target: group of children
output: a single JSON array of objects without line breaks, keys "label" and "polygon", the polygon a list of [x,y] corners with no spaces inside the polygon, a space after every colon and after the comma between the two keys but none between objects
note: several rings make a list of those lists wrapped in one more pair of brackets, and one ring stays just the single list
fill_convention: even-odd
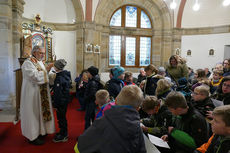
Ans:
[{"label": "group of children", "polygon": [[[211,125],[213,134],[209,140],[210,135],[208,123],[202,115],[189,103],[187,103],[185,97],[180,92],[173,91],[169,93],[164,101],[158,99],[154,96],[147,96],[143,99],[143,92],[135,84],[130,86],[125,86],[118,95],[112,107],[109,102],[109,96],[107,90],[99,90],[96,95],[96,102],[100,107],[101,109],[98,114],[97,119],[78,139],[78,143],[75,147],[75,151],[80,153],[89,152],[99,152],[103,153],[112,152],[110,153],[125,152],[129,153],[138,152],[136,153],[146,152],[142,134],[152,134],[159,137],[168,142],[171,149],[169,150],[158,147],[161,152],[180,153],[198,152],[205,153],[227,153],[230,149],[230,138],[229,140],[230,130],[229,118],[230,112],[230,105],[219,106],[213,110]],[[151,116],[150,118],[140,119],[138,111],[140,107]],[[105,108],[109,105],[109,109]]]},{"label": "group of children", "polygon": [[[226,101],[225,92],[230,93],[230,78],[226,77],[222,79],[217,90],[221,90],[222,94],[218,94],[217,99],[224,101],[222,105],[213,102],[210,97],[210,88],[205,83],[195,86],[191,95],[191,99],[188,100],[183,92],[174,90],[169,80],[165,78],[165,75],[159,74],[158,70],[151,64],[145,68],[146,77],[137,87],[132,81],[132,74],[128,72],[125,79],[124,68],[120,67],[115,67],[110,70],[110,79],[106,84],[105,89],[101,89],[100,79],[97,68],[93,66],[89,67],[85,72],[88,78],[84,83],[83,79],[79,86],[84,86],[83,100],[84,104],[82,110],[86,109],[85,120],[85,130],[83,134],[79,136],[78,143],[75,147],[75,151],[80,153],[97,152],[106,153],[111,152],[142,153],[146,152],[143,136],[143,134],[152,134],[159,137],[168,142],[170,149],[158,148],[161,152],[176,153],[226,153],[230,151],[230,124],[229,120],[230,114],[230,107],[228,99]],[[65,116],[68,102],[68,96],[64,96],[69,92],[70,72],[63,70],[66,63],[64,60],[57,60],[55,65],[56,76],[53,87],[54,95],[53,94],[54,105],[57,109],[57,117],[59,122],[60,132],[55,135],[54,142],[64,142],[68,140],[67,124]],[[140,109],[147,114],[147,118],[140,118]],[[96,105],[100,106],[98,112],[95,114]]]},{"label": "group of children", "polygon": [[[112,111],[116,108],[130,107],[134,109],[140,114],[140,109],[148,115],[147,118],[138,117],[138,119],[133,119],[133,122],[138,123],[142,133],[147,134],[152,134],[159,137],[168,142],[170,149],[158,147],[161,152],[174,153],[187,153],[191,152],[214,153],[221,153],[222,148],[230,152],[230,146],[226,146],[230,141],[228,140],[230,127],[228,123],[230,110],[230,106],[221,104],[220,102],[216,103],[213,102],[210,97],[210,88],[205,84],[201,84],[192,91],[190,89],[190,98],[187,98],[183,92],[172,87],[173,86],[168,79],[165,79],[165,76],[159,74],[157,69],[152,65],[150,65],[145,68],[146,78],[141,82],[139,87],[132,84],[123,84],[122,79],[122,70],[115,78],[112,70],[110,74],[112,78],[107,82],[106,87],[107,90],[99,90],[96,94],[96,102],[100,109],[96,116],[97,120],[78,139],[78,143],[75,147],[75,151],[83,153],[88,152],[136,152],[131,149],[136,148],[130,144],[135,143],[140,146],[139,151],[146,152],[140,142],[136,141],[136,139],[130,140],[129,139],[131,135],[129,129],[137,129],[137,125],[131,127],[123,124],[120,116],[124,115],[118,113],[116,118],[108,116],[110,111]],[[142,90],[142,96],[146,96],[142,100],[141,104],[134,106],[129,102],[134,102],[137,97],[129,97],[135,87]],[[225,92],[230,93],[230,91],[226,91],[229,86],[228,77],[225,77],[220,84],[220,88]],[[111,91],[113,89],[118,92],[117,96],[112,96],[113,102],[110,102],[110,93],[107,87],[111,86],[110,82],[116,82],[117,86],[110,87]],[[223,133],[219,133],[217,125],[216,127],[216,122],[222,123]],[[189,82],[182,79],[178,82],[182,85]],[[123,141],[115,141],[117,137],[122,137]],[[132,119],[131,115],[126,114],[126,119]],[[96,142],[99,135],[103,142]],[[110,138],[106,137],[112,133],[116,133]],[[216,113],[216,110],[222,110],[222,113]],[[125,136],[123,135],[123,131],[127,132]],[[132,134],[135,135],[140,132],[134,133]],[[132,141],[127,144],[126,145],[127,141]],[[121,134],[120,128],[123,129]],[[108,121],[111,125],[107,125]],[[103,130],[103,134],[99,133]],[[121,100],[120,95],[123,95]],[[115,70],[120,68],[116,67]],[[130,98],[128,102],[128,97]],[[92,141],[87,141],[89,139]]]}]

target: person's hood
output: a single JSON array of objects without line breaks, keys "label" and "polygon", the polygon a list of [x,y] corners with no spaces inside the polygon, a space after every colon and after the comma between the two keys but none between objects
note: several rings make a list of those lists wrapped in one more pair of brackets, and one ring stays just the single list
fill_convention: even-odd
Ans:
[{"label": "person's hood", "polygon": [[71,80],[71,75],[69,71],[65,70],[62,71],[57,73],[57,75],[63,76],[65,79],[66,80]]},{"label": "person's hood", "polygon": [[113,106],[112,108],[106,111],[104,116],[111,124],[115,129],[117,129],[122,136],[123,138],[132,139],[133,137],[134,141],[137,136],[133,133],[139,134],[140,130],[140,119],[139,114],[135,109],[130,106]]}]

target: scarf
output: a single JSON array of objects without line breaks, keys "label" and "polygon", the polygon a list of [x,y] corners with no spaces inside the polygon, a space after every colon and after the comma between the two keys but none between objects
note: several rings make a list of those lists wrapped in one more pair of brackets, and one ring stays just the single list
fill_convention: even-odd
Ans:
[{"label": "scarf", "polygon": [[50,121],[52,119],[50,109],[48,94],[47,81],[48,83],[47,78],[46,74],[47,75],[46,71],[43,70],[35,57],[30,57],[30,59],[29,59],[37,69],[39,71],[43,71],[44,73],[45,83],[41,85],[40,86],[41,104],[42,110],[43,120],[46,121]]}]

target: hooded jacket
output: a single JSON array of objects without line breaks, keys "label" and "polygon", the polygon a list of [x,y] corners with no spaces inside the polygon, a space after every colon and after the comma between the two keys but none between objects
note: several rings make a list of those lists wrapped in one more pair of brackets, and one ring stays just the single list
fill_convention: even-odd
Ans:
[{"label": "hooded jacket", "polygon": [[215,106],[212,101],[208,96],[207,98],[204,98],[206,99],[200,101],[196,101],[192,100],[192,102],[191,102],[194,108],[198,110],[204,117],[207,117],[207,111],[214,111],[212,110],[216,107]]},{"label": "hooded jacket", "polygon": [[95,97],[96,92],[99,90],[100,79],[99,75],[96,75],[91,78],[93,79],[89,79],[87,84],[86,87],[84,94],[84,99],[86,104],[93,103],[94,103],[96,98]]},{"label": "hooded jacket", "polygon": [[112,108],[106,111],[104,116],[99,119],[94,121],[93,125],[86,130],[80,137],[79,135],[78,144],[78,148],[81,153],[146,153],[145,145],[142,131],[140,127],[140,120],[138,112],[130,106],[113,106]]},{"label": "hooded jacket", "polygon": [[71,87],[71,75],[69,71],[65,70],[62,71],[57,73],[56,72],[56,77],[54,82],[53,91],[54,92],[53,97],[54,101],[54,105],[57,106],[63,105],[68,103],[70,99],[68,98],[70,98],[69,91]]},{"label": "hooded jacket", "polygon": [[123,81],[118,79],[113,78],[109,80],[108,85],[108,91],[110,96],[114,99],[115,99],[120,92],[121,90],[124,86],[124,82]]}]

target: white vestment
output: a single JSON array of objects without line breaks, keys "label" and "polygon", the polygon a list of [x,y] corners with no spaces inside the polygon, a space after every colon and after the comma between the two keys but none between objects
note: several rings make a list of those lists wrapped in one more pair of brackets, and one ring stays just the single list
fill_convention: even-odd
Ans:
[{"label": "white vestment", "polygon": [[[37,67],[36,67],[30,59],[26,59],[23,64],[22,67],[23,80],[22,85],[21,92],[20,109],[21,121],[21,125],[22,135],[23,135],[31,141],[36,139],[39,135],[51,134],[55,132],[54,116],[53,113],[50,94],[49,90],[47,73],[45,67],[43,63],[38,61],[37,62],[43,70],[44,71],[38,71]],[[48,94],[51,117],[51,121],[44,121],[43,119],[41,101],[40,89],[39,85],[43,84],[47,83]]]}]

